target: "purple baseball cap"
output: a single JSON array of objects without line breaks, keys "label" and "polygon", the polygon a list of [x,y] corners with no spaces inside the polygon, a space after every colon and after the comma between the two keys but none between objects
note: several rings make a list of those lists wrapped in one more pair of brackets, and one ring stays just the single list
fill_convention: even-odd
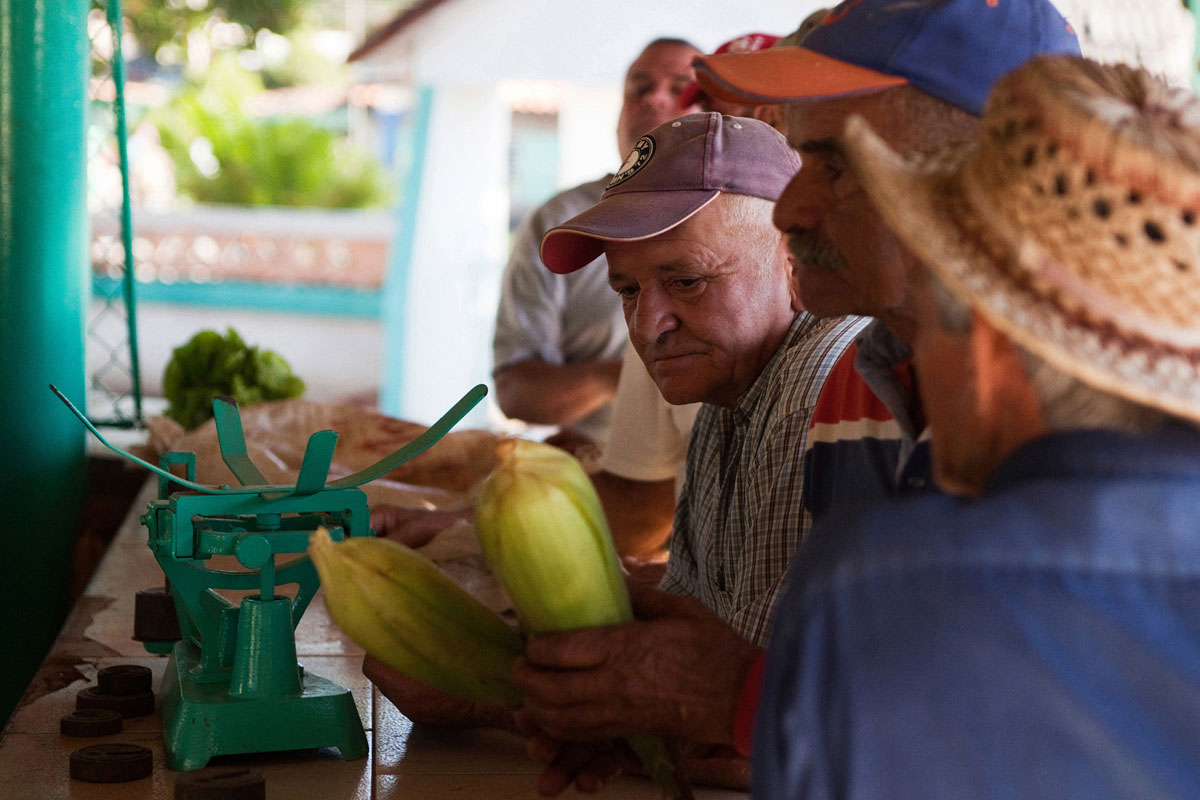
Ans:
[{"label": "purple baseball cap", "polygon": [[804,39],[800,48],[777,48],[760,52],[698,57],[695,61],[697,80],[704,91],[715,97],[739,103],[776,103],[863,94],[906,83],[978,116],[995,81],[1038,54],[1081,54],[1074,29],[1049,0],[844,0]]},{"label": "purple baseball cap", "polygon": [[610,181],[598,204],[547,232],[541,242],[541,259],[553,273],[567,274],[585,266],[602,253],[605,241],[637,241],[655,237],[681,224],[724,192],[776,200],[800,167],[799,157],[777,130],[757,120],[709,112],[688,115],[658,126],[638,140],[624,163]]}]

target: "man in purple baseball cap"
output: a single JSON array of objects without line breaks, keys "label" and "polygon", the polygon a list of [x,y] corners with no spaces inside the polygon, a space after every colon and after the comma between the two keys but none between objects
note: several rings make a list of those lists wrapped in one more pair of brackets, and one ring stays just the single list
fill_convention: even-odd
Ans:
[{"label": "man in purple baseball cap", "polygon": [[[790,270],[782,238],[771,222],[773,204],[800,164],[784,137],[764,122],[712,113],[689,115],[659,126],[638,141],[596,205],[545,234],[541,252],[546,266],[558,274],[582,268],[602,253],[607,257],[610,286],[620,295],[632,344],[664,397],[673,404],[702,402],[691,436],[683,491],[678,501],[662,595],[656,598],[674,608],[701,608],[724,621],[704,643],[715,651],[736,640],[750,656],[764,642],[774,600],[792,554],[807,533],[811,522],[802,502],[804,475],[802,454],[816,397],[828,371],[866,321],[858,318],[816,319],[798,306],[790,290]],[[691,691],[717,674],[745,669],[736,658],[699,669],[692,659],[662,661],[655,647],[615,654],[638,679],[636,707],[616,709],[622,701],[599,685],[594,698],[635,719],[662,712],[666,727],[714,701],[709,691]],[[731,751],[721,762],[733,772],[712,780],[736,786],[745,782],[744,762]],[[641,693],[660,698],[654,709],[641,704]],[[692,738],[702,738],[708,731],[692,730]],[[573,722],[585,727],[592,721],[580,717]]]}]

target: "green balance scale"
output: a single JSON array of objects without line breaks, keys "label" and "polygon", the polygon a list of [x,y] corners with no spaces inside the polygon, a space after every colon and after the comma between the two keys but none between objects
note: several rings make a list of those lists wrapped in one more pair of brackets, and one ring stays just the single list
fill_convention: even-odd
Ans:
[{"label": "green balance scale", "polygon": [[[323,525],[336,541],[348,536],[372,536],[366,496],[359,486],[383,476],[435,444],[487,394],[481,384],[462,397],[444,416],[405,446],[357,473],[327,482],[338,433],[327,429],[310,436],[295,486],[270,485],[248,456],[240,414],[232,398],[214,398],[213,406],[221,456],[241,486],[212,486],[195,483],[195,453],[164,452],[157,467],[108,443],[85,415],[54,387],[50,387],[105,447],[159,475],[158,499],[150,502],[141,520],[148,530],[150,547],[166,577],[182,637],[177,641],[144,641],[148,652],[170,655],[162,683],[160,703],[168,768],[187,772],[205,767],[213,756],[317,748],[336,748],[346,761],[367,756],[366,736],[349,689],[305,670],[297,661],[295,629],[319,586],[319,577],[306,552],[310,534]],[[237,604],[217,591],[248,592]],[[214,568],[210,560],[218,558],[241,569]],[[283,585],[297,586],[291,598],[275,592]],[[182,465],[185,478],[170,472]]]}]

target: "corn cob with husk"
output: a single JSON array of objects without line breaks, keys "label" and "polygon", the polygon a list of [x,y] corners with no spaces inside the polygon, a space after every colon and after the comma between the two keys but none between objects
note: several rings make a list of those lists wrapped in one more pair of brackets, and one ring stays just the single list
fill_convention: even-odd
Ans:
[{"label": "corn cob with husk", "polygon": [[311,537],[308,550],[319,575],[330,616],[343,631],[371,655],[401,673],[460,698],[493,705],[516,706],[521,696],[509,681],[514,660],[524,651],[521,635],[499,615],[460,586],[424,556],[393,540],[370,537],[354,537],[335,543],[325,529],[318,529]]},{"label": "corn cob with husk", "polygon": [[[497,445],[497,465],[484,484],[476,504],[476,528],[485,560],[507,593],[524,632],[547,633],[628,622],[633,618],[627,589],[601,503],[586,472],[575,458],[557,447],[512,437]],[[626,739],[666,798],[692,798],[672,746],[659,736],[635,735]]]}]

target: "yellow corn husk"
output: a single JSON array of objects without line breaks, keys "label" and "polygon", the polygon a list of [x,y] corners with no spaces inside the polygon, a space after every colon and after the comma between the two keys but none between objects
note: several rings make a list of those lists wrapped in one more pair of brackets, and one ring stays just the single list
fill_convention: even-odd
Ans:
[{"label": "yellow corn husk", "polygon": [[[590,478],[575,457],[557,447],[512,437],[497,444],[497,466],[484,482],[476,504],[476,528],[485,560],[509,596],[523,630],[530,633],[556,632],[632,621],[633,616],[619,560],[603,510]],[[627,738],[646,770],[668,798],[691,798],[691,792],[678,766],[676,754],[665,740],[651,735],[636,735]]]},{"label": "yellow corn husk", "polygon": [[308,552],[318,572],[331,618],[349,637],[377,659],[405,675],[462,698],[488,704],[510,706],[520,703],[520,695],[509,681],[513,662],[524,651],[520,634],[501,617],[465,590],[422,555],[396,541],[371,537],[354,537],[335,543],[325,529],[318,529],[310,538]]}]

